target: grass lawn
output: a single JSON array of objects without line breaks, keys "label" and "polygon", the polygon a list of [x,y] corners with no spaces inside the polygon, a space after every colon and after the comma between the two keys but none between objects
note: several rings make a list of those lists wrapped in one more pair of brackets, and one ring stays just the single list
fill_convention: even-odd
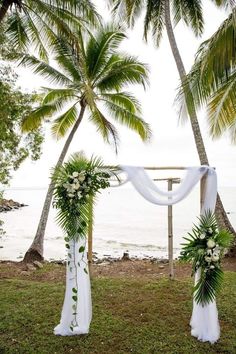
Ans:
[{"label": "grass lawn", "polygon": [[64,296],[64,282],[58,276],[58,280],[43,279],[42,274],[50,272],[53,266],[47,265],[41,270],[37,270],[41,275],[41,279],[17,278],[2,279],[0,283],[0,353],[45,354],[53,353],[102,354],[136,353],[141,354],[177,353],[196,354],[236,353],[236,272],[225,272],[224,287],[217,301],[222,334],[219,342],[213,345],[198,341],[190,335],[189,321],[192,307],[191,294],[192,280],[185,277],[171,282],[165,277],[158,279],[134,279],[101,277],[92,279],[93,313],[93,318],[89,335],[66,337],[55,336],[52,329],[58,324]]}]

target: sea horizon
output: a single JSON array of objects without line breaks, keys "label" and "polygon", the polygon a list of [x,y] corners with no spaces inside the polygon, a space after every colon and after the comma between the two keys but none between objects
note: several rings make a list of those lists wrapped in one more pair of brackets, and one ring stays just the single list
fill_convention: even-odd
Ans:
[{"label": "sea horizon", "polygon": [[[93,251],[99,259],[108,256],[119,258],[127,251],[131,257],[144,258],[148,257],[161,258],[168,258],[167,207],[162,207],[151,204],[142,198],[129,184],[118,188],[110,188],[100,193],[95,209],[95,218],[93,238]],[[35,234],[47,188],[39,187],[19,187],[9,188],[5,191],[4,198],[11,199],[29,206],[5,213],[1,213],[1,218],[4,222],[3,227],[7,234],[0,239],[0,260],[22,260],[24,254],[32,242]],[[183,239],[191,229],[199,214],[200,206],[199,186],[193,190],[189,196],[180,203],[173,206],[173,226],[174,258],[178,257]],[[50,260],[65,259],[66,255],[63,232],[56,223],[56,210],[51,208],[45,236],[44,251],[45,259]],[[220,187],[219,191],[232,225],[236,228],[236,187]]]}]

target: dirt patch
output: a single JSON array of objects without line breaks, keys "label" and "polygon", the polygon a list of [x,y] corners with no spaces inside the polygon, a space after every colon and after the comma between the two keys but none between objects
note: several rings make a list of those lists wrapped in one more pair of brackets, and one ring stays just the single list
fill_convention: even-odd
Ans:
[{"label": "dirt patch", "polygon": [[[111,263],[107,262],[106,261],[100,264],[93,264],[91,270],[91,276],[95,278],[101,277],[118,278],[141,279],[139,278],[148,279],[156,279],[164,277],[169,277],[169,264],[161,261],[157,262],[152,262],[152,260],[138,260],[127,260],[126,261],[118,260]],[[32,270],[28,270],[25,264],[21,262],[2,261],[0,264],[0,278],[10,279],[12,278],[33,280],[40,281],[46,281],[59,282],[65,279],[65,265],[45,262],[42,269]],[[174,271],[176,279],[181,278],[190,277],[191,273],[191,264],[185,264],[175,261],[174,266]],[[236,258],[225,258],[223,264],[223,270],[236,271]]]}]

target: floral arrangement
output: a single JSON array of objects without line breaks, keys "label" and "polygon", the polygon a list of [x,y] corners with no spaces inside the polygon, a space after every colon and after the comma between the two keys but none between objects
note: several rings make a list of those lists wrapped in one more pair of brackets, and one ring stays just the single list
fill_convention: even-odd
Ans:
[{"label": "floral arrangement", "polygon": [[92,157],[89,161],[81,152],[73,155],[69,161],[61,166],[55,169],[52,178],[54,182],[54,197],[53,206],[58,209],[57,220],[60,225],[66,234],[65,240],[68,253],[67,265],[70,273],[71,289],[71,297],[72,303],[71,307],[72,315],[70,326],[71,333],[78,325],[78,316],[79,286],[78,281],[79,267],[88,275],[88,269],[87,258],[85,254],[86,248],[86,239],[89,222],[91,222],[91,214],[94,201],[97,192],[110,186],[109,180],[112,176],[116,176],[116,168],[105,168],[100,158]]},{"label": "floral arrangement", "polygon": [[183,237],[188,243],[182,244],[183,248],[180,256],[180,260],[192,262],[192,275],[199,271],[199,278],[194,288],[194,298],[197,303],[201,303],[203,306],[208,303],[212,302],[215,298],[216,294],[222,286],[223,276],[223,272],[221,268],[221,261],[226,251],[230,246],[232,244],[233,238],[232,234],[225,230],[219,230],[217,224],[215,215],[210,211],[207,211],[199,217],[199,225],[194,225],[191,233],[188,233],[189,237]]},{"label": "floral arrangement", "polygon": [[99,190],[104,189],[110,186],[109,178],[111,177],[112,173],[105,168],[99,158],[92,158],[89,162],[82,154],[76,154],[70,161],[60,168],[56,170],[53,177],[55,181],[54,198],[53,206],[58,209],[57,221],[67,234],[66,240],[75,239],[79,237],[86,237],[89,215],[89,208],[93,198]]}]

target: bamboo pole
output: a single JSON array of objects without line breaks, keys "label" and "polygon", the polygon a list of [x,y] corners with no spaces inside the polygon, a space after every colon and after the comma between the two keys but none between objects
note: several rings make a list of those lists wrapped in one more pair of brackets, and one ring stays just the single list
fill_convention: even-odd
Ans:
[{"label": "bamboo pole", "polygon": [[203,205],[205,197],[206,180],[206,174],[201,178],[200,185],[200,212],[201,212]]},{"label": "bamboo pole", "polygon": [[[169,275],[170,279],[174,279],[174,275],[173,258],[173,218],[172,209],[173,209],[172,205],[168,205],[168,249],[169,267]],[[173,181],[170,177],[170,179],[168,179],[168,191],[172,191],[172,185]]]},{"label": "bamboo pole", "polygon": [[88,232],[88,263],[90,274],[92,269],[93,251],[93,199],[94,198],[90,197],[89,204],[89,215]]}]

